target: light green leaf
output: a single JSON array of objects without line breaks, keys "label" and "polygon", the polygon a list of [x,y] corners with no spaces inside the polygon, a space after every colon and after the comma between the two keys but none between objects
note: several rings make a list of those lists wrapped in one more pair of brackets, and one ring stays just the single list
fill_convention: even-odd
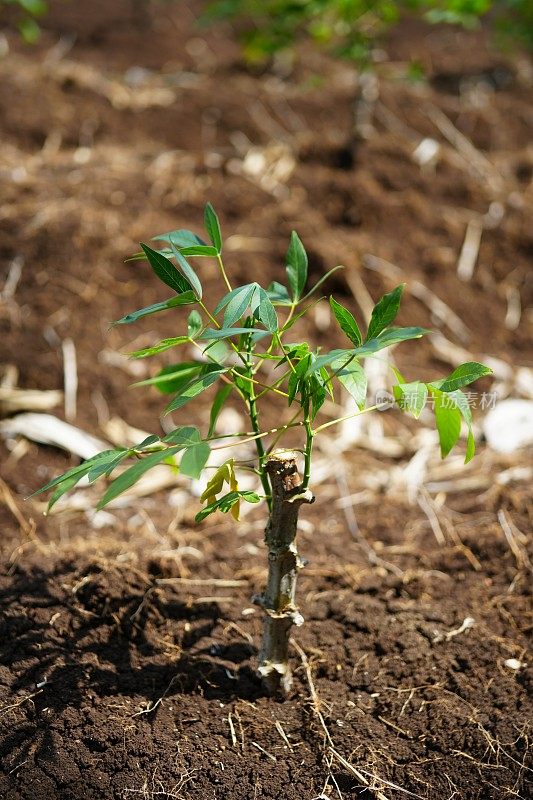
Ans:
[{"label": "light green leaf", "polygon": [[354,399],[357,405],[361,409],[364,407],[366,398],[368,379],[360,363],[355,359],[346,364],[347,359],[340,358],[331,363],[331,368],[336,377]]},{"label": "light green leaf", "polygon": [[180,463],[180,473],[191,478],[195,479],[199,478],[208,460],[210,453],[210,445],[206,442],[201,442],[185,450]]},{"label": "light green leaf", "polygon": [[376,337],[393,322],[398,312],[405,284],[401,284],[391,292],[383,296],[376,305],[373,310],[365,341],[368,341]]},{"label": "light green leaf", "polygon": [[207,246],[204,240],[196,234],[186,229],[179,229],[174,231],[153,237],[153,241],[162,241],[168,243],[173,242],[180,249],[188,247],[201,246]]},{"label": "light green leaf", "polygon": [[437,384],[441,391],[450,392],[458,389],[473,382],[479,378],[493,373],[491,369],[480,363],[476,362],[467,362],[458,367],[446,378]]},{"label": "light green leaf", "polygon": [[207,245],[197,245],[195,246],[185,247],[179,248],[180,252],[183,256],[192,257],[215,257],[219,254],[215,247]]},{"label": "light green leaf", "polygon": [[217,252],[217,254],[220,254],[222,250],[222,238],[219,220],[213,206],[208,202],[205,207],[204,218],[204,222],[205,228],[213,245]]},{"label": "light green leaf", "polygon": [[190,338],[187,336],[181,336],[162,340],[151,347],[141,349],[128,354],[129,358],[138,359],[149,357],[160,353],[177,346],[190,342]]},{"label": "light green leaf", "polygon": [[197,428],[192,426],[180,426],[169,433],[164,437],[162,441],[169,444],[178,446],[179,449],[183,449],[201,442],[201,437]]},{"label": "light green leaf", "polygon": [[268,335],[268,332],[261,329],[238,327],[226,327],[219,329],[215,329],[209,328],[203,331],[203,332],[199,338],[205,341],[214,340],[221,340],[229,338],[235,335],[251,334],[257,338],[261,338]]},{"label": "light green leaf", "polygon": [[208,505],[199,512],[195,518],[195,522],[200,522],[215,511],[219,510],[223,513],[227,513],[242,499],[250,503],[258,503],[261,498],[255,492],[249,491],[235,491],[227,494]]},{"label": "light green leaf", "polygon": [[203,324],[201,316],[197,310],[193,310],[189,315],[188,320],[188,337],[194,339],[197,334],[201,331]]},{"label": "light green leaf", "polygon": [[435,418],[439,439],[442,458],[448,455],[459,439],[461,430],[461,414],[456,405],[450,399],[449,395],[439,391],[438,389],[431,388],[430,390],[433,397]]},{"label": "light green leaf", "polygon": [[110,502],[132,486],[148,471],[155,466],[165,461],[177,468],[172,459],[173,455],[182,448],[175,446],[162,451],[156,452],[144,457],[116,478],[110,485],[97,506],[99,510],[103,508]]},{"label": "light green leaf", "polygon": [[289,246],[286,257],[286,268],[288,280],[294,302],[297,301],[302,297],[307,279],[308,267],[308,260],[306,252],[302,243],[297,233],[293,230],[291,237]]},{"label": "light green leaf", "polygon": [[330,297],[330,306],[338,322],[341,329],[356,347],[360,346],[362,343],[362,336],[358,325],[353,315],[332,297]]},{"label": "light green leaf", "polygon": [[159,277],[161,281],[181,295],[191,290],[192,287],[189,281],[184,278],[178,271],[172,262],[158,251],[154,250],[141,242],[141,247],[147,258],[155,274]]},{"label": "light green leaf", "polygon": [[268,287],[266,291],[272,303],[279,306],[292,306],[292,301],[289,295],[287,288],[277,281],[273,281]]},{"label": "light green leaf", "polygon": [[172,308],[184,305],[195,303],[197,298],[192,290],[173,297],[168,300],[159,302],[130,313],[118,320],[111,323],[112,326],[124,324],[131,324],[147,316]]},{"label": "light green leaf", "polygon": [[398,404],[402,411],[408,412],[418,419],[426,403],[428,394],[428,390],[426,385],[418,380],[410,383],[400,383],[393,387],[393,392]]}]

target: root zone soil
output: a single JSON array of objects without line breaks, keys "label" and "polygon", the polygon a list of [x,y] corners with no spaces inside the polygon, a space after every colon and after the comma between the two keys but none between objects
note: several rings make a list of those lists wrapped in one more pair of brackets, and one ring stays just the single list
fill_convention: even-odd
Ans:
[{"label": "root zone soil", "polygon": [[[446,544],[440,547],[420,507],[384,491],[356,506],[357,522],[376,555],[371,562],[337,504],[336,482],[319,487],[317,505],[305,513],[300,548],[310,562],[299,585],[306,626],[294,631],[295,690],[283,704],[265,696],[253,669],[261,620],[250,599],[263,585],[262,517],[251,515],[236,529],[224,517],[195,528],[193,506],[169,508],[164,493],[113,512],[113,522],[97,530],[84,516],[43,518],[23,498],[70,463],[61,453],[31,444],[22,456],[1,444],[2,615],[0,621],[0,796],[9,800],[212,799],[404,798],[486,800],[529,796],[531,771],[530,563],[525,550],[511,551],[497,518],[500,510],[524,534],[531,524],[527,493],[519,483],[444,498]],[[181,4],[151,4],[142,20],[135,3],[53,4],[40,45],[30,52],[10,36],[11,53],[0,62],[1,156],[5,187],[0,205],[2,284],[15,256],[24,260],[14,300],[0,307],[1,362],[19,367],[19,385],[44,389],[62,386],[61,340],[68,336],[76,343],[80,384],[77,425],[98,435],[107,414],[151,430],[162,404],[154,394],[127,391],[133,377],[124,366],[110,366],[110,351],[127,350],[175,333],[171,316],[126,332],[107,331],[107,321],[160,298],[148,271],[121,262],[142,238],[176,227],[197,227],[207,198],[219,209],[225,232],[241,236],[252,255],[228,244],[228,258],[243,278],[250,270],[279,279],[287,234],[295,226],[308,246],[313,279],[343,260],[348,278],[361,275],[374,298],[391,287],[382,276],[362,268],[365,252],[380,256],[433,289],[468,325],[468,349],[526,365],[528,342],[525,315],[515,331],[504,325],[511,292],[527,307],[532,159],[528,141],[530,109],[525,61],[506,62],[478,37],[405,27],[387,44],[391,66],[417,56],[428,72],[426,85],[414,87],[392,70],[382,81],[373,136],[347,149],[352,90],[345,67],[309,56],[291,77],[245,73],[224,31],[200,40]],[[502,191],[490,189],[485,175],[475,174],[435,127],[427,110],[441,110],[488,156],[503,179]],[[455,266],[471,213],[497,215],[502,207],[502,222],[485,227],[473,279],[459,283]],[[242,169],[246,138],[278,163],[275,182],[261,182]],[[434,377],[449,369],[426,343],[413,355],[396,354],[401,368]],[[444,155],[435,168],[422,170],[412,159],[412,132],[439,140]],[[356,451],[346,458],[348,485],[364,468],[394,468],[395,461]],[[408,295],[402,323],[433,325],[426,309]],[[148,100],[140,102],[142,87],[175,92],[172,102]],[[70,52],[50,51],[60,32],[78,34]],[[353,304],[349,280],[336,275],[330,289]],[[208,407],[197,403],[187,420],[205,423]],[[334,346],[334,332],[307,331]],[[481,452],[478,470],[492,464]]]}]

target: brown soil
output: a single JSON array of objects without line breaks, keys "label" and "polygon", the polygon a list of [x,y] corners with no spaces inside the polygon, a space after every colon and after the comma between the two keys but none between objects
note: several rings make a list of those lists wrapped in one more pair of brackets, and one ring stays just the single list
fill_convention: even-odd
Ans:
[{"label": "brown soil", "polygon": [[[135,502],[98,530],[82,515],[40,517],[41,505],[22,499],[72,462],[58,451],[30,444],[24,452],[1,444],[0,518],[2,530],[0,713],[1,797],[7,800],[122,800],[129,797],[311,800],[316,797],[493,800],[530,797],[532,731],[529,578],[523,534],[531,527],[524,483],[497,484],[496,473],[526,459],[495,458],[482,447],[475,469],[494,483],[487,491],[439,496],[446,543],[440,547],[420,507],[384,488],[356,506],[358,527],[371,547],[370,556],[338,507],[336,480],[321,487],[317,504],[305,513],[300,549],[310,561],[299,586],[306,626],[294,631],[295,690],[285,703],[266,697],[253,670],[261,618],[249,600],[264,582],[261,514],[253,514],[236,529],[224,516],[197,528],[191,524],[197,506],[170,508],[163,493]],[[435,291],[468,326],[468,351],[500,357],[515,366],[528,364],[528,260],[532,252],[531,63],[521,56],[508,61],[489,47],[483,35],[405,25],[388,42],[373,135],[349,148],[353,73],[345,66],[307,52],[289,75],[278,69],[247,73],[225,27],[205,34],[194,29],[195,8],[185,4],[53,3],[40,44],[28,51],[9,31],[10,52],[0,63],[1,285],[15,257],[24,259],[14,299],[0,306],[0,363],[17,365],[20,385],[42,389],[62,387],[61,340],[71,337],[76,346],[80,384],[76,425],[98,435],[106,413],[151,430],[163,404],[153,393],[128,390],[132,374],[106,362],[107,354],[175,334],[174,317],[165,315],[132,329],[107,329],[107,322],[166,295],[143,266],[122,263],[139,240],[178,226],[198,229],[206,199],[218,208],[225,233],[248,237],[249,252],[230,252],[236,276],[280,278],[288,233],[295,227],[309,248],[312,279],[340,261],[348,268],[328,288],[353,304],[350,279],[360,275],[374,299],[393,283],[363,265],[367,252],[391,262]],[[255,146],[276,143],[294,162],[293,172],[272,188],[238,172],[245,135]],[[486,214],[491,206],[503,219],[484,230],[476,270],[470,283],[459,282],[455,266],[471,213]],[[450,370],[428,342],[396,354],[402,370],[431,378]],[[391,469],[403,463],[361,451],[347,458],[350,491],[364,472]],[[434,125],[435,110],[443,112],[478,149],[480,159],[451,145]],[[438,139],[442,156],[434,170],[420,168],[411,157],[418,136]],[[419,301],[407,294],[401,322],[438,326]],[[517,330],[504,325],[510,293],[518,291],[524,311]],[[404,78],[408,59],[423,62],[428,81],[414,85]],[[518,535],[510,549],[497,517],[502,509]],[[208,406],[199,402],[180,419],[205,424]],[[311,321],[303,332],[338,345],[335,332],[318,332]],[[61,33],[63,46],[76,33],[69,52],[51,51]],[[214,297],[214,280],[206,276],[207,296]],[[406,433],[400,421],[386,423]]]}]

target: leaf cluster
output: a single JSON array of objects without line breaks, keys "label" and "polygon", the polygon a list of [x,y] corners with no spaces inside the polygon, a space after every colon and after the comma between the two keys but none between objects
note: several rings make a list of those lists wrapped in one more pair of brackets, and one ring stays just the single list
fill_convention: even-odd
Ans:
[{"label": "leaf cluster", "polygon": [[[207,468],[212,450],[230,446],[217,440],[216,427],[218,416],[230,398],[243,405],[250,421],[250,430],[233,434],[232,442],[254,441],[257,453],[254,463],[237,464],[231,457],[219,466],[208,481],[202,499],[206,505],[196,518],[200,521],[218,509],[238,519],[241,501],[256,503],[262,498],[258,493],[239,489],[236,470],[246,468],[259,474],[265,498],[270,504],[270,484],[264,465],[268,454],[288,429],[299,428],[304,438],[302,450],[305,459],[304,490],[310,477],[312,447],[315,436],[336,421],[317,426],[315,421],[328,395],[334,401],[336,388],[340,384],[354,399],[359,410],[353,416],[375,409],[367,404],[367,379],[362,361],[391,346],[426,335],[425,328],[396,326],[404,285],[399,285],[376,303],[365,331],[352,312],[331,296],[328,301],[334,319],[346,341],[345,347],[326,351],[290,337],[296,324],[322,297],[313,297],[332,270],[308,288],[308,256],[299,235],[292,231],[285,258],[286,284],[275,282],[265,288],[256,281],[232,287],[223,262],[223,239],[219,219],[209,203],[204,214],[205,239],[186,229],[155,236],[152,245],[144,243],[131,260],[147,262],[155,275],[174,294],[168,299],[132,312],[113,323],[124,326],[150,315],[192,306],[182,324],[183,333],[131,353],[130,358],[145,359],[178,349],[182,356],[136,386],[152,386],[170,398],[164,413],[176,412],[209,390],[214,389],[208,430],[204,437],[196,427],[182,426],[161,437],[154,434],[136,446],[105,451],[49,482],[39,491],[51,491],[49,508],[77,484],[115,476],[98,504],[101,509],[131,487],[149,470],[162,463],[188,477],[198,479]],[[447,455],[459,439],[463,421],[467,428],[467,461],[474,455],[471,413],[462,388],[491,371],[474,361],[460,366],[446,378],[429,383],[406,381],[397,370],[394,394],[399,408],[418,417],[431,397],[443,456]],[[216,262],[225,292],[211,311],[203,300],[202,261],[206,257]],[[271,403],[275,397],[297,409],[290,422],[270,431],[262,430],[260,419],[263,401]]]}]

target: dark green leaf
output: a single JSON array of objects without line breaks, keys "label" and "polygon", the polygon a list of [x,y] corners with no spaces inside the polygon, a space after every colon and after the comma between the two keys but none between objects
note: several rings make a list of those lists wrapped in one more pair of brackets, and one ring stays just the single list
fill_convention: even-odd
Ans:
[{"label": "dark green leaf", "polygon": [[218,417],[221,411],[233,388],[233,384],[225,384],[217,391],[211,407],[209,428],[208,433],[208,438],[213,435]]},{"label": "dark green leaf", "polygon": [[297,233],[293,230],[286,258],[286,269],[293,300],[297,301],[302,297],[307,279],[308,265],[308,260],[306,252],[302,243]]},{"label": "dark green leaf", "polygon": [[228,513],[234,505],[238,503],[242,499],[250,503],[258,503],[261,498],[255,492],[249,491],[233,491],[216,500],[202,509],[195,517],[195,522],[200,522],[215,511],[219,510],[223,513]]},{"label": "dark green leaf", "polygon": [[182,336],[162,340],[155,345],[128,354],[130,358],[139,359],[155,355],[177,346],[190,342],[190,338],[187,336]]},{"label": "dark green leaf", "polygon": [[101,509],[136,483],[145,473],[158,464],[165,461],[172,464],[172,457],[181,448],[177,447],[171,447],[163,451],[156,452],[144,457],[116,478],[110,485],[102,498],[99,502],[97,508]]},{"label": "dark green leaf", "polygon": [[209,203],[206,204],[204,215],[204,220],[205,228],[214,247],[216,248],[217,254],[220,254],[222,250],[222,238],[219,220],[213,206]]},{"label": "dark green leaf", "polygon": [[198,311],[194,310],[189,314],[188,321],[188,337],[194,339],[197,334],[201,331],[203,323],[202,324],[202,319]]},{"label": "dark green leaf", "polygon": [[159,277],[161,281],[181,295],[182,294],[192,290],[192,285],[180,274],[172,262],[158,251],[154,250],[141,242],[141,246],[155,274]]},{"label": "dark green leaf", "polygon": [[364,407],[366,396],[368,380],[366,375],[361,365],[355,358],[348,363],[346,358],[341,358],[331,363],[331,368],[335,376],[353,398],[360,409]]},{"label": "dark green leaf", "polygon": [[365,341],[368,341],[376,337],[393,322],[398,312],[405,284],[401,284],[391,292],[383,296],[376,305],[373,310]]},{"label": "dark green leaf", "polygon": [[362,336],[358,325],[353,315],[332,297],[330,297],[330,306],[338,322],[341,329],[357,348],[362,344]]},{"label": "dark green leaf", "polygon": [[182,389],[166,408],[164,413],[167,414],[182,407],[189,401],[203,392],[218,380],[223,373],[227,372],[229,368],[223,367],[216,365],[206,365],[204,374],[195,379]]},{"label": "dark green leaf", "polygon": [[153,377],[134,384],[135,387],[153,385],[161,392],[165,394],[170,394],[179,390],[186,385],[203,370],[205,369],[205,364],[198,362],[181,362],[181,363],[170,365],[162,369]]},{"label": "dark green leaf", "polygon": [[493,373],[491,369],[477,362],[468,362],[461,365],[457,368],[445,379],[437,384],[441,391],[450,392],[460,388],[473,382],[479,378]]},{"label": "dark green leaf", "polygon": [[210,452],[210,445],[206,442],[201,442],[185,450],[180,463],[180,473],[188,477],[195,479],[199,478],[209,458]]},{"label": "dark green leaf", "polygon": [[175,246],[173,242],[171,242],[173,253],[181,271],[185,277],[186,280],[195,293],[198,299],[202,300],[202,286],[200,281],[194,270],[189,264],[182,254]]},{"label": "dark green leaf", "polygon": [[118,320],[111,323],[111,325],[130,324],[135,322],[149,315],[173,308],[179,306],[191,304],[196,302],[196,296],[192,290],[173,297],[168,300],[159,302],[130,313]]}]

